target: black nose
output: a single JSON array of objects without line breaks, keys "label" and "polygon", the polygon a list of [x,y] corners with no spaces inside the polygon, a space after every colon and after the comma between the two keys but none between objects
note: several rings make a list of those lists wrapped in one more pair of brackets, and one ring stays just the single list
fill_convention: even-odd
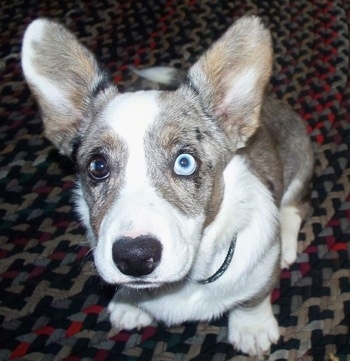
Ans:
[{"label": "black nose", "polygon": [[112,250],[113,260],[117,267],[123,274],[138,277],[152,273],[159,263],[161,257],[162,247],[161,243],[156,239],[150,236],[139,236],[141,237],[133,238],[127,237],[117,240],[113,245]]}]

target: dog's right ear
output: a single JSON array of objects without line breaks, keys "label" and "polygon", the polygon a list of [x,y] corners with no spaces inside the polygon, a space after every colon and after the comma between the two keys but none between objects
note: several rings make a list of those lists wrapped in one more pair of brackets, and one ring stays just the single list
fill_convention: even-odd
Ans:
[{"label": "dog's right ear", "polygon": [[76,37],[62,26],[52,21],[45,19],[38,19],[31,23],[25,32],[22,49],[22,66],[25,77],[41,109],[45,131],[45,135],[49,138],[62,154],[72,156],[74,145],[78,138],[84,121],[89,118],[91,111],[91,103],[94,97],[102,90],[112,86],[109,82],[106,75],[99,67],[93,55],[83,46],[79,42]]}]

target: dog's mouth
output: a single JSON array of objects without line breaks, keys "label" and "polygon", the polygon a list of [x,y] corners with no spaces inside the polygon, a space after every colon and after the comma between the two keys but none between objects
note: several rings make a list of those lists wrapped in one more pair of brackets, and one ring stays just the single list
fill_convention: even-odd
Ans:
[{"label": "dog's mouth", "polygon": [[153,289],[158,288],[162,286],[162,283],[156,282],[150,282],[143,280],[133,280],[135,281],[128,282],[122,285],[124,286],[124,287],[136,289]]}]

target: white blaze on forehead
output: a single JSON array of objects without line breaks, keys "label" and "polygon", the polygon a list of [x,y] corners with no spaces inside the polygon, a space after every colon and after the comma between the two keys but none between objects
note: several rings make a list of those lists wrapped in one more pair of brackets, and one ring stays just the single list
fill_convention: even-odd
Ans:
[{"label": "white blaze on forehead", "polygon": [[159,112],[159,108],[158,91],[140,91],[133,93],[127,93],[118,95],[109,103],[104,112],[104,118],[113,129],[117,131],[118,135],[122,137],[126,140],[143,137],[145,131],[154,120]]},{"label": "white blaze on forehead", "polygon": [[122,139],[126,142],[128,150],[128,160],[126,166],[126,182],[127,186],[131,186],[132,184],[145,182],[146,172],[146,164],[144,144],[144,140],[146,131],[156,118],[159,113],[158,91],[141,91],[134,93],[126,93],[115,97],[108,105],[103,115],[108,124],[118,135]]}]

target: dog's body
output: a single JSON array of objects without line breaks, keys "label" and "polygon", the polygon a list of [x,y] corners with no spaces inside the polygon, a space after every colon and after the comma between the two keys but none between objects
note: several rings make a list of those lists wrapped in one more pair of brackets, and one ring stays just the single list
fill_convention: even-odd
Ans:
[{"label": "dog's body", "polygon": [[229,310],[229,341],[243,351],[260,355],[278,340],[279,333],[270,302],[270,294],[278,279],[280,266],[287,266],[295,261],[298,230],[307,209],[306,201],[313,165],[311,145],[302,122],[294,112],[273,97],[264,95],[270,77],[272,62],[271,38],[268,31],[256,17],[245,17],[234,24],[227,32],[190,70],[184,84],[174,92],[149,91],[121,94],[108,81],[91,54],[62,26],[46,20],[38,20],[29,27],[24,38],[22,60],[25,76],[41,107],[46,134],[62,153],[75,159],[79,174],[77,196],[79,213],[87,229],[97,268],[103,279],[110,283],[122,285],[109,305],[111,321],[116,329],[148,326],[154,318],[170,325],[189,320],[209,320]]}]

